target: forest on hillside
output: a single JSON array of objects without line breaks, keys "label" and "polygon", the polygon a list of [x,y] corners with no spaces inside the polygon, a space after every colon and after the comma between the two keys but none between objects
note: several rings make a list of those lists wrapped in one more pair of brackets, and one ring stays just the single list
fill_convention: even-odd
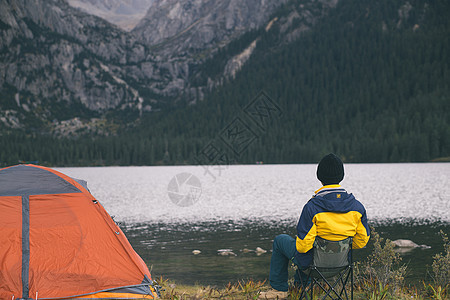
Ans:
[{"label": "forest on hillside", "polygon": [[292,43],[282,43],[276,27],[267,32],[262,30],[251,32],[222,50],[203,65],[202,75],[194,79],[200,82],[219,73],[226,59],[237,53],[257,37],[259,41],[251,58],[235,78],[214,89],[195,105],[180,103],[163,111],[144,114],[135,126],[120,130],[112,136],[85,136],[74,138],[60,138],[17,130],[2,130],[0,137],[0,164],[5,165],[15,164],[20,161],[37,161],[49,165],[129,165],[271,163],[300,163],[317,162],[324,153],[335,152],[347,162],[423,162],[449,159],[450,153],[450,2],[443,0],[412,0],[408,18],[399,20],[399,8],[406,2],[397,0],[342,0],[328,16]]}]

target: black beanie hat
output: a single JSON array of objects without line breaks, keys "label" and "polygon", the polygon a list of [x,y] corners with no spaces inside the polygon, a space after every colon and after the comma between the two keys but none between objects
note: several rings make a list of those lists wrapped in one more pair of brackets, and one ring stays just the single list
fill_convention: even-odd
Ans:
[{"label": "black beanie hat", "polygon": [[333,184],[338,184],[343,180],[344,176],[344,169],[342,160],[339,157],[332,153],[330,153],[322,158],[318,165],[317,170],[317,177],[324,185]]}]

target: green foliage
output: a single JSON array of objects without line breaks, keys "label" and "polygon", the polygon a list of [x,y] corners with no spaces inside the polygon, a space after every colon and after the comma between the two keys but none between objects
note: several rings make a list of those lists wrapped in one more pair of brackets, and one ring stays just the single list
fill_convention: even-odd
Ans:
[{"label": "green foliage", "polygon": [[401,264],[402,258],[401,260],[400,254],[394,251],[394,244],[388,239],[382,238],[372,227],[371,232],[371,243],[373,243],[373,251],[369,256],[367,262],[358,265],[356,269],[356,278],[368,299],[386,299],[399,292],[402,288],[407,267]]},{"label": "green foliage", "polygon": [[439,285],[427,284],[424,283],[424,292],[425,296],[431,299],[439,300],[443,300],[448,299],[446,295],[449,293],[447,293],[448,287],[448,282],[446,288],[443,288],[443,287]]},{"label": "green foliage", "polygon": [[236,283],[228,283],[224,288],[220,288],[207,286],[201,286],[197,285],[193,286],[180,286],[162,277],[157,281],[162,287],[161,299],[177,300],[186,299],[244,299],[248,300],[253,299],[257,299],[261,288],[264,288],[265,281],[241,280]]},{"label": "green foliage", "polygon": [[376,283],[373,283],[373,287],[369,293],[366,293],[367,299],[374,300],[380,300],[387,299],[387,298],[389,294],[389,287],[387,286],[382,286],[384,285],[380,282],[378,282],[378,286],[376,286]]},{"label": "green foliage", "polygon": [[448,236],[441,229],[440,234],[442,237],[444,245],[444,253],[435,254],[434,259],[432,266],[433,274],[434,274],[433,279],[436,285],[444,287],[444,288],[450,284],[450,244]]},{"label": "green foliage", "polygon": [[433,258],[432,268],[433,274],[432,273],[433,284],[430,283],[426,284],[424,282],[425,293],[433,299],[447,299],[447,296],[449,296],[450,282],[450,244],[449,240],[448,235],[441,230],[440,234],[442,237],[444,245],[444,253],[436,254]]}]

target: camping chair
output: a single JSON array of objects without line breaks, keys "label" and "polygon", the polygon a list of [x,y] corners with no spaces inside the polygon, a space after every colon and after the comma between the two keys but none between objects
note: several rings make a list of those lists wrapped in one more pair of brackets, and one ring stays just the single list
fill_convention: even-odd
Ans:
[{"label": "camping chair", "polygon": [[[296,272],[304,272],[307,276],[306,281],[303,274],[297,274],[301,281],[302,289],[299,299],[314,299],[313,294],[314,286],[318,286],[326,293],[322,299],[349,299],[346,287],[350,277],[350,300],[353,299],[353,272],[352,249],[352,236],[342,241],[330,241],[316,236],[313,246],[313,260],[310,266],[305,269],[298,268]],[[310,294],[308,298],[308,293]]]}]

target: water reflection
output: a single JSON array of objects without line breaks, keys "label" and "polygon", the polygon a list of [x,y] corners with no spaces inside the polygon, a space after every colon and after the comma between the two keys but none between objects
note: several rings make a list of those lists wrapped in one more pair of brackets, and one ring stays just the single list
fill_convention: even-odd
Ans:
[{"label": "water reflection", "polygon": [[[257,222],[251,222],[237,223],[231,222],[187,224],[169,224],[159,223],[137,224],[127,224],[124,229],[133,246],[151,268],[153,275],[157,277],[161,275],[181,283],[191,284],[200,283],[204,285],[224,285],[229,282],[244,279],[264,280],[268,278],[270,255],[273,238],[278,234],[285,233],[294,236],[295,227],[285,224]],[[443,251],[442,241],[439,234],[439,229],[449,233],[450,224],[446,223],[409,222],[411,223],[373,224],[382,237],[392,240],[403,239],[409,239],[420,245],[429,245],[431,248],[397,248],[403,258],[403,263],[408,264],[408,273],[406,279],[408,283],[418,283],[422,280],[430,280],[429,273],[434,255]],[[355,260],[360,261],[367,257],[371,250],[371,246],[369,242],[369,248],[354,251]],[[198,250],[202,252],[194,256],[193,250]],[[266,253],[260,250],[268,250]]]}]

